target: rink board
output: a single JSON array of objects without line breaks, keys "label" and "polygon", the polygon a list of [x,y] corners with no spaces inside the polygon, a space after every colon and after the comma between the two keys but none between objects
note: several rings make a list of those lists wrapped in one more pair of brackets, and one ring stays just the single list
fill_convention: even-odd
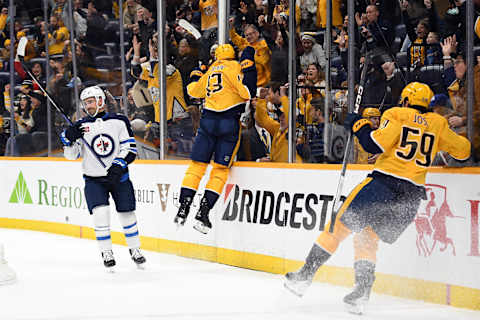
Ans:
[{"label": "rink board", "polygon": [[[233,167],[228,181],[211,217],[213,228],[208,235],[202,235],[191,227],[201,193],[195,199],[190,218],[184,227],[178,230],[172,222],[177,210],[180,185],[188,162],[176,161],[138,161],[131,166],[130,173],[137,199],[137,211],[143,248],[247,268],[280,274],[297,268],[305,257],[329,215],[339,175],[339,165],[303,165],[240,163]],[[422,203],[416,220],[394,245],[379,244],[375,292],[480,310],[480,290],[479,213],[480,193],[478,189],[480,174],[479,168],[444,169],[432,168],[427,177],[428,199]],[[3,176],[0,184],[2,209],[0,216],[0,227],[45,231],[94,240],[91,218],[86,208],[80,162],[55,159],[4,158],[0,163]],[[321,268],[317,275],[317,280],[334,284],[351,286],[353,282],[353,244],[350,236],[342,245],[325,267]],[[344,188],[344,196],[369,173],[370,166],[353,165],[348,168]],[[124,244],[123,236],[117,219],[112,217],[113,242]],[[205,178],[201,184],[201,191],[205,183]]]}]

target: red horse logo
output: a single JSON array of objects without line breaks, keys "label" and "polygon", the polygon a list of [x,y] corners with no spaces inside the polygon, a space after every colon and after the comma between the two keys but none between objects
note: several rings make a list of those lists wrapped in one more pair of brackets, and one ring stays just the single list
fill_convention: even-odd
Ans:
[{"label": "red horse logo", "polygon": [[431,255],[438,243],[443,245],[440,249],[441,252],[445,251],[450,244],[452,248],[452,254],[456,256],[455,246],[453,241],[447,234],[447,229],[446,218],[465,218],[460,216],[455,216],[452,212],[447,201],[447,189],[445,186],[434,184],[426,184],[427,201],[423,212],[421,206],[414,221],[417,233],[416,243],[418,254],[426,257]]}]

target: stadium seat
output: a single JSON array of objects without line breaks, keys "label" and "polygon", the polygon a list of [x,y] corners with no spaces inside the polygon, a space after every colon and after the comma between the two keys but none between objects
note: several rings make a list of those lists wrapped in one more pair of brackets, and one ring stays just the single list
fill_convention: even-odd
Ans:
[{"label": "stadium seat", "polygon": [[46,67],[47,59],[42,57],[38,57],[36,58],[32,58],[29,62],[30,67],[34,65],[32,64],[39,63],[42,65],[43,71],[44,73],[46,69]]},{"label": "stadium seat", "polygon": [[113,42],[108,42],[104,43],[104,45],[106,48],[108,56],[109,55],[110,55],[118,54],[117,44]]},{"label": "stadium seat", "polygon": [[44,151],[48,149],[48,136],[46,132],[33,132],[32,135],[32,141],[34,149],[34,153],[44,152]]},{"label": "stadium seat", "polygon": [[409,66],[408,65],[408,57],[406,52],[399,52],[396,54],[396,58],[397,62],[401,68]]},{"label": "stadium seat", "polygon": [[395,37],[395,38],[393,42],[391,47],[393,55],[399,52],[401,48],[403,41],[400,37]]},{"label": "stadium seat", "polygon": [[94,58],[95,62],[95,65],[99,68],[104,69],[111,70],[114,68],[115,64],[115,60],[114,56],[106,55],[101,55]]},{"label": "stadium seat", "polygon": [[407,32],[406,30],[406,26],[405,24],[402,24],[395,26],[395,37],[399,37],[402,42],[406,36]]},{"label": "stadium seat", "polygon": [[423,66],[417,76],[417,81],[425,83],[429,85],[435,94],[440,93],[444,93],[445,89],[442,76],[443,74],[443,65],[430,65],[428,66]]}]

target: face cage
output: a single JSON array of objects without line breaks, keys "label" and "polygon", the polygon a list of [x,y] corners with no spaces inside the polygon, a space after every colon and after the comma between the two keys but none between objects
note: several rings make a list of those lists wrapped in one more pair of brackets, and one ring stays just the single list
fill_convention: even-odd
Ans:
[{"label": "face cage", "polygon": [[87,105],[84,100],[82,100],[80,102],[82,110],[89,116],[91,117],[95,117],[104,106],[106,102],[102,101],[103,102],[102,106],[99,106],[99,98],[102,98],[98,96],[93,96],[91,97],[87,97],[85,100],[93,97],[96,101],[96,110],[94,114],[92,116],[87,110]]}]

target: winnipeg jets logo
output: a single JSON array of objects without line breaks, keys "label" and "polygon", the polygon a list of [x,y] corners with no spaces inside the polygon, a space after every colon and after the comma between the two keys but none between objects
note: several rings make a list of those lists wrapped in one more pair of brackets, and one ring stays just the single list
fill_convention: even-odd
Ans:
[{"label": "winnipeg jets logo", "polygon": [[113,152],[114,148],[114,142],[112,138],[108,135],[106,134],[102,134],[95,136],[92,140],[92,147],[96,154],[100,157],[106,157],[110,156]]}]

